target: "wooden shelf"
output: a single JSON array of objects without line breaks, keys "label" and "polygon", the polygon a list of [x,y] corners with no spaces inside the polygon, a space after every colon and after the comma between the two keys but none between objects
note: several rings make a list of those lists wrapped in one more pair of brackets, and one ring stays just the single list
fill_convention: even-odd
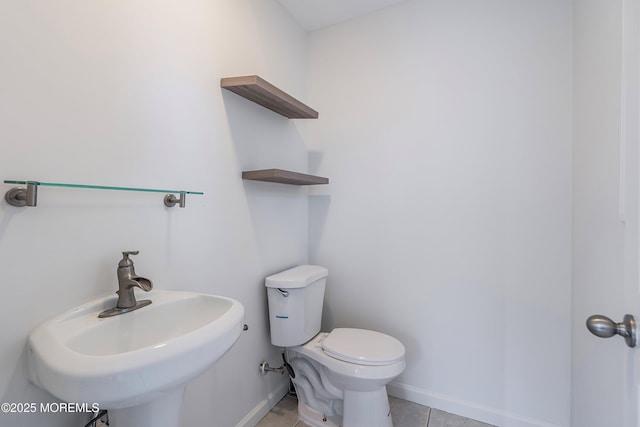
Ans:
[{"label": "wooden shelf", "polygon": [[257,75],[247,76],[222,78],[220,82],[221,87],[226,89],[290,119],[295,118],[306,118],[317,119],[319,114],[314,110],[271,84],[258,76]]},{"label": "wooden shelf", "polygon": [[267,169],[263,170],[246,171],[242,172],[242,179],[272,182],[293,185],[309,185],[328,184],[329,180],[328,178],[311,175],[279,169]]}]

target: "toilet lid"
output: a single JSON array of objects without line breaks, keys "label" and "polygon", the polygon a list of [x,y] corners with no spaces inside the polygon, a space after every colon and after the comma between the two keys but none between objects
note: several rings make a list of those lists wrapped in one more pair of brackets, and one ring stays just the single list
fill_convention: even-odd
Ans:
[{"label": "toilet lid", "polygon": [[388,365],[399,361],[404,357],[405,351],[404,345],[394,338],[385,334],[369,330],[348,328],[336,328],[325,338],[322,344],[322,348],[325,353],[330,356],[337,359],[352,363],[364,365]]}]

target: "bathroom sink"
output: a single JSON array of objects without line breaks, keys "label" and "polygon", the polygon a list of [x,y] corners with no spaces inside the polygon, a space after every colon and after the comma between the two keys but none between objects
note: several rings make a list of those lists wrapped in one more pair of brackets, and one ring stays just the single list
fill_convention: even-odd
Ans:
[{"label": "bathroom sink", "polygon": [[[181,402],[183,385],[204,371],[230,349],[241,334],[244,322],[244,307],[238,301],[225,297],[187,292],[151,291],[143,295],[153,303],[138,310],[107,318],[97,318],[100,312],[115,305],[117,297],[106,297],[89,302],[66,312],[42,324],[31,333],[28,346],[29,376],[34,383],[63,401],[77,403],[99,404],[100,408],[107,410],[140,406],[173,394]],[[132,421],[117,425],[136,425]]]}]

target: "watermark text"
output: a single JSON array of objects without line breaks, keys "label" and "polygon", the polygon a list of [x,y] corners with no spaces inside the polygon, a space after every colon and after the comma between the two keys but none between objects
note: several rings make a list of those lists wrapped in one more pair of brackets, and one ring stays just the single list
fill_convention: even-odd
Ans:
[{"label": "watermark text", "polygon": [[0,404],[0,411],[3,413],[34,413],[38,412],[43,413],[92,413],[100,410],[98,403],[78,403],[56,402],[42,402],[38,403],[34,402],[4,402]]}]

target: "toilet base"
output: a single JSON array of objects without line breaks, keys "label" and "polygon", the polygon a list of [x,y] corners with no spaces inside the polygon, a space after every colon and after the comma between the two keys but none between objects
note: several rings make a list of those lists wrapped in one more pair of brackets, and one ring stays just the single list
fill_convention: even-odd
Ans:
[{"label": "toilet base", "polygon": [[331,416],[327,416],[313,409],[299,399],[298,404],[298,413],[299,419],[312,427],[393,427],[391,413],[386,388],[383,388],[378,390],[366,392],[356,391],[345,391],[344,399],[344,413],[342,417],[338,415]]},{"label": "toilet base", "polygon": [[312,427],[341,427],[341,417],[336,415],[332,416],[326,416],[321,413],[316,411],[304,403],[300,400],[298,400],[298,418],[308,425]]},{"label": "toilet base", "polygon": [[343,427],[393,427],[389,401],[385,386],[375,391],[358,391],[344,390],[344,404]]}]

